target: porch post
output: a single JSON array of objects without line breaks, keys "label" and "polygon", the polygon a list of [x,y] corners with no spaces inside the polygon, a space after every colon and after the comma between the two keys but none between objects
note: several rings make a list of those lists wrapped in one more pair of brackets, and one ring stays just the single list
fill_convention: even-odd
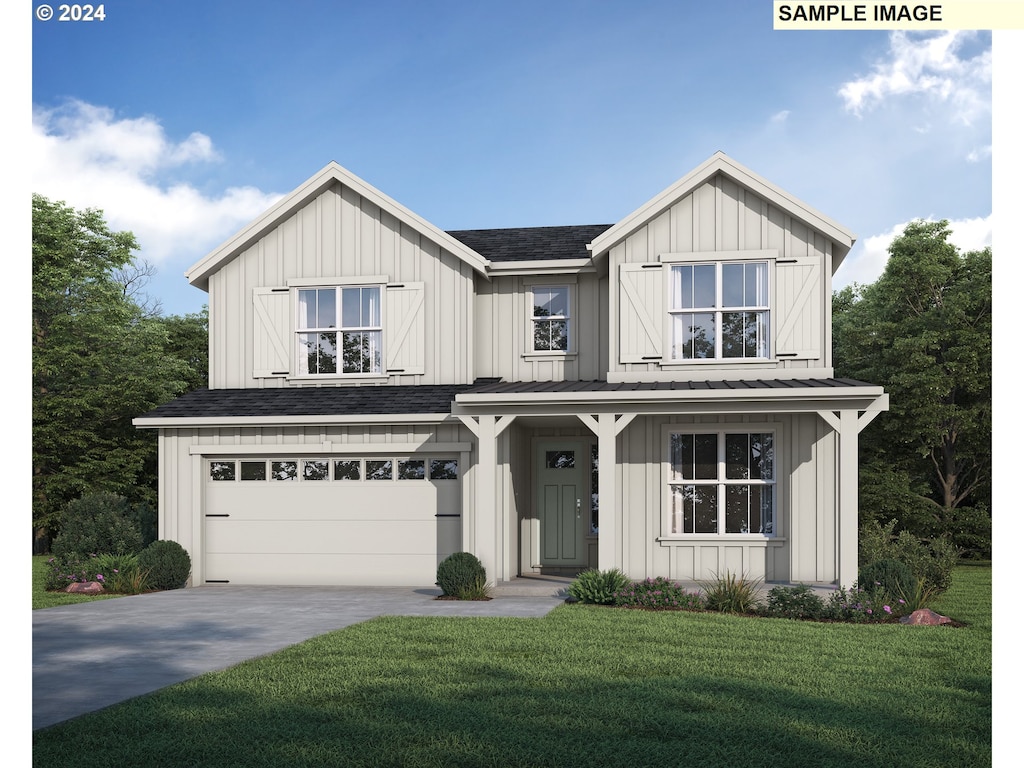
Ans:
[{"label": "porch post", "polygon": [[841,410],[839,414],[838,442],[839,462],[838,474],[837,569],[839,585],[848,588],[857,580],[858,572],[859,501],[858,496],[858,451],[859,435],[858,412],[854,410]]},{"label": "porch post", "polygon": [[478,441],[479,451],[475,494],[476,498],[473,513],[475,524],[471,551],[479,558],[486,570],[488,583],[493,584],[497,582],[497,563],[495,489],[497,472],[496,417],[492,415],[481,415],[478,424]]},{"label": "porch post", "polygon": [[620,557],[619,529],[621,522],[617,493],[616,472],[617,463],[616,440],[617,433],[615,413],[600,413],[597,420],[598,454],[598,569],[605,570],[624,567]]}]

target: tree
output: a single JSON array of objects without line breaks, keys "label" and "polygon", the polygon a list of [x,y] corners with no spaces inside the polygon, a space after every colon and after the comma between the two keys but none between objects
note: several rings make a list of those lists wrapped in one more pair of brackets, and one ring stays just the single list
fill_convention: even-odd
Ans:
[{"label": "tree", "polygon": [[962,254],[948,239],[948,221],[930,222],[921,220],[910,223],[890,246],[887,268],[875,284],[838,291],[833,300],[836,375],[882,384],[890,395],[890,412],[875,420],[862,435],[861,510],[866,519],[898,519],[901,527],[923,538],[946,536],[965,548],[986,550],[990,547],[991,425],[991,248]]},{"label": "tree", "polygon": [[138,483],[148,456],[156,451],[153,433],[134,429],[131,420],[182,391],[186,387],[187,364],[167,353],[169,332],[161,319],[137,300],[149,267],[135,263],[132,253],[138,246],[131,232],[112,232],[98,210],[79,211],[33,194],[32,376],[33,382],[33,526],[36,537],[52,534],[62,507],[90,490],[121,494],[134,502],[155,502],[155,491]]}]

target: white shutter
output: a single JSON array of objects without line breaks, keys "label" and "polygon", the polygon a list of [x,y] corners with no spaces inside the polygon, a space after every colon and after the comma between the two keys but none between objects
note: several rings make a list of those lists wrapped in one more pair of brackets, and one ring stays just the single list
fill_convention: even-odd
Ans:
[{"label": "white shutter", "polygon": [[412,283],[390,284],[386,288],[384,328],[384,338],[386,361],[386,374],[425,374],[425,332],[424,285],[421,281]]},{"label": "white shutter", "polygon": [[621,264],[619,270],[619,362],[624,363],[651,363],[663,360],[664,290],[662,263],[650,264]]},{"label": "white shutter", "polygon": [[823,315],[825,298],[822,292],[821,262],[819,257],[782,258],[775,262],[775,299],[771,321],[775,328],[775,356],[780,359],[822,359],[822,342],[824,331]]},{"label": "white shutter", "polygon": [[292,328],[291,317],[290,293],[288,288],[253,288],[253,378],[260,378],[286,376],[290,373],[290,336]]}]

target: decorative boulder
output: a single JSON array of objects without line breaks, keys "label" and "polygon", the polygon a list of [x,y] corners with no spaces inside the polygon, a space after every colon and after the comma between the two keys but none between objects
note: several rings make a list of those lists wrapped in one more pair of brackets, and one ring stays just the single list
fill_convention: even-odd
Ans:
[{"label": "decorative boulder", "polygon": [[900,622],[904,624],[915,625],[937,625],[950,623],[951,619],[936,613],[928,609],[919,609],[907,616],[900,618]]},{"label": "decorative boulder", "polygon": [[76,583],[69,584],[65,589],[65,592],[71,593],[92,594],[100,594],[104,592],[103,586],[99,582],[93,581],[88,582]]}]

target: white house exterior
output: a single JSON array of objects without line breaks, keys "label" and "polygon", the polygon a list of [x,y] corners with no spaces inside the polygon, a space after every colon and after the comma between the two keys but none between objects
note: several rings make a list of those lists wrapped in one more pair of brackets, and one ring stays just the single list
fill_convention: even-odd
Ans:
[{"label": "white house exterior", "polygon": [[333,162],[185,273],[191,283],[210,293],[210,388],[189,393],[134,421],[159,433],[160,537],[179,541],[192,555],[192,583],[433,585],[439,561],[457,550],[480,557],[492,582],[537,573],[619,568],[632,578],[701,579],[728,572],[777,581],[853,583],[857,574],[857,435],[888,403],[881,387],[833,377],[831,353],[831,277],[854,243],[851,232],[719,152],[616,224],[443,232]]}]

